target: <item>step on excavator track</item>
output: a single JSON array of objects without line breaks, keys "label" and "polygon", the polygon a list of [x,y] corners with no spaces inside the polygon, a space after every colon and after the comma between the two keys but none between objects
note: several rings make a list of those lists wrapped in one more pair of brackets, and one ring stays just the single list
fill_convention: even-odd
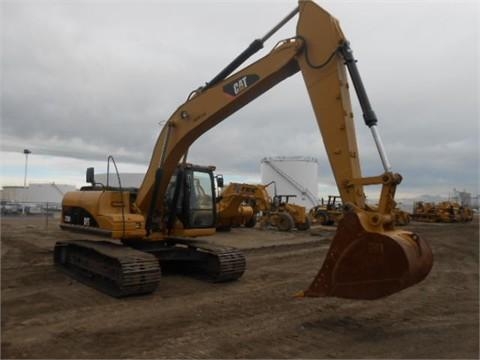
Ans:
[{"label": "step on excavator track", "polygon": [[153,255],[124,246],[105,241],[74,240],[57,242],[54,251],[54,262],[57,267],[79,281],[115,297],[121,297],[151,293],[157,288],[161,273],[158,259]]}]

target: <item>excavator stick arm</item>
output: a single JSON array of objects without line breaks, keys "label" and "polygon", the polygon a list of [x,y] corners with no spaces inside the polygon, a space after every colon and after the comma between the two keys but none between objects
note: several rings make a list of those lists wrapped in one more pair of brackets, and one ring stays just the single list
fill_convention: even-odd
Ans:
[{"label": "excavator stick arm", "polygon": [[[378,121],[368,98],[350,47],[335,19],[323,9],[308,1],[303,1],[300,7],[300,17],[297,27],[297,35],[305,41],[305,51],[298,61],[311,101],[340,194],[343,203],[348,210],[340,221],[323,265],[308,289],[300,294],[304,296],[333,296],[358,299],[375,299],[392,294],[419,282],[427,276],[433,264],[433,256],[428,244],[417,235],[406,231],[394,230],[394,198],[397,185],[401,182],[402,177],[392,172],[376,126]],[[374,177],[362,177],[347,76],[347,69],[362,109],[365,123],[371,130],[385,173]],[[363,185],[382,185],[378,209],[373,209],[366,204]]]}]

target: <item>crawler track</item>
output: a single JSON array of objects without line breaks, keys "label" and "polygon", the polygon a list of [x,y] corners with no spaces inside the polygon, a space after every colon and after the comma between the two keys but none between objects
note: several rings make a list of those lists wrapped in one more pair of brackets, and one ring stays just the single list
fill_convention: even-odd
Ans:
[{"label": "crawler track", "polygon": [[173,268],[180,273],[187,273],[195,277],[199,277],[212,282],[223,282],[237,280],[242,276],[246,268],[246,260],[244,254],[236,248],[217,245],[205,241],[188,238],[172,237],[163,242],[158,244],[147,242],[137,242],[129,244],[138,250],[153,254],[158,258],[162,266],[169,269]]},{"label": "crawler track", "polygon": [[157,244],[137,242],[129,246],[119,245],[106,241],[76,240],[56,242],[54,253],[54,262],[56,266],[74,278],[114,297],[121,297],[151,293],[156,289],[161,275],[160,264],[168,269],[205,279],[214,282],[223,282],[235,280],[241,277],[245,270],[246,262],[244,255],[238,250],[234,248],[219,246],[190,239],[176,238]]},{"label": "crawler track", "polygon": [[55,265],[74,278],[114,297],[122,297],[150,293],[156,289],[161,275],[160,267],[156,256],[123,246],[104,241],[73,240],[57,242],[54,251],[54,259]]},{"label": "crawler track", "polygon": [[222,282],[236,280],[242,276],[246,267],[246,260],[244,255],[237,248],[225,247],[205,243],[201,243],[187,240],[187,244],[195,247],[197,251],[205,253],[207,261],[202,261],[199,265],[201,271],[203,271],[210,281],[217,282]]}]

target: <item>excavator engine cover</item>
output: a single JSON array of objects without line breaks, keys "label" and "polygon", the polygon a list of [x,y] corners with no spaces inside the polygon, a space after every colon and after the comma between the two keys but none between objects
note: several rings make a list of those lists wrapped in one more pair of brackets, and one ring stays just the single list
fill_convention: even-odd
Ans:
[{"label": "excavator engine cover", "polygon": [[431,270],[433,263],[433,255],[429,245],[416,234],[408,231],[396,230],[381,232],[370,232],[365,229],[360,220],[358,214],[352,212],[346,214],[340,222],[335,236],[332,242],[322,267],[308,289],[298,295],[310,297],[336,297],[354,299],[376,299],[390,295],[415,284],[424,279]]}]

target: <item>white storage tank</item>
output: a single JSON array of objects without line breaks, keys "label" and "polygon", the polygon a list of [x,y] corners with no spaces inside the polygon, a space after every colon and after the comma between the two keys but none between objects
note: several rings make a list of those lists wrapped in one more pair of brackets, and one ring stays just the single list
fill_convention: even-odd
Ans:
[{"label": "white storage tank", "polygon": [[[263,184],[267,184],[273,181],[275,182],[278,195],[295,195],[295,197],[289,199],[289,202],[306,207],[307,210],[318,204],[318,159],[311,157],[298,156],[290,157],[278,157],[266,157],[261,160],[261,180]],[[267,188],[270,195],[274,196],[274,185],[272,184]]]}]

